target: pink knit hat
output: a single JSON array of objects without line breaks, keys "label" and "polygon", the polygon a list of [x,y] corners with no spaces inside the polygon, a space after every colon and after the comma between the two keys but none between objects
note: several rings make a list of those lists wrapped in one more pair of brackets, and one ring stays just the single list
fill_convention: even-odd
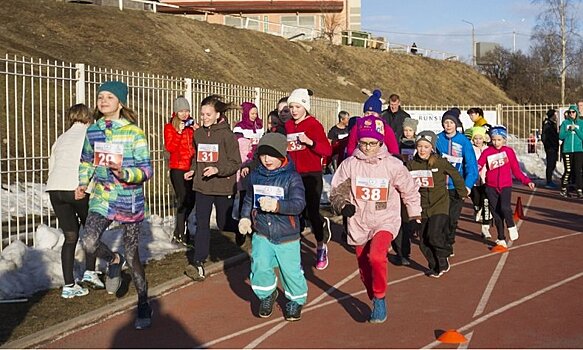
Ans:
[{"label": "pink knit hat", "polygon": [[367,117],[362,117],[357,120],[357,135],[358,139],[365,138],[373,138],[380,141],[384,140],[385,125],[384,120],[374,116],[365,116]]}]

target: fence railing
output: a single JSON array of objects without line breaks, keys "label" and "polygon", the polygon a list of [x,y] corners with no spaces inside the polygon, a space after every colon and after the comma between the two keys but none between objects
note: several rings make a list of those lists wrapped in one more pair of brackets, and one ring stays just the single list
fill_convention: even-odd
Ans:
[{"label": "fence railing", "polygon": [[[2,235],[1,251],[9,242],[18,239],[32,245],[32,235],[39,224],[55,224],[56,220],[43,187],[48,175],[48,161],[52,144],[68,128],[64,113],[74,103],[86,103],[90,108],[96,105],[96,90],[101,82],[109,80],[122,80],[129,86],[128,106],[139,114],[138,125],[143,128],[148,138],[155,175],[145,186],[146,201],[149,215],[169,216],[174,214],[174,194],[169,179],[163,139],[163,127],[171,115],[172,103],[177,96],[184,95],[192,103],[192,115],[196,118],[199,114],[200,101],[209,94],[221,94],[226,100],[239,104],[245,101],[253,101],[257,106],[266,126],[268,113],[275,108],[278,100],[289,92],[178,77],[156,75],[36,59],[11,57],[0,58],[0,223]],[[509,125],[510,132],[525,140],[534,129],[540,128],[546,109],[557,106],[543,105],[521,106],[498,106],[483,107],[496,109],[499,122]],[[313,113],[328,131],[337,121],[338,111],[347,110],[352,116],[361,114],[362,102],[355,102],[313,97],[311,104]],[[445,110],[451,106],[404,106],[405,109]],[[239,121],[239,113],[231,112],[228,116],[232,123]],[[461,106],[462,112],[469,106]]]}]

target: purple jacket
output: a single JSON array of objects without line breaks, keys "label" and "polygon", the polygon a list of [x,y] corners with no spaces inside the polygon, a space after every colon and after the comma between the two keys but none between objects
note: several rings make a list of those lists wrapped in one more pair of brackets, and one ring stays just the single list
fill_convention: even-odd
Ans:
[{"label": "purple jacket", "polygon": [[483,151],[478,161],[478,166],[481,171],[484,166],[486,167],[486,186],[494,188],[499,191],[503,188],[512,186],[512,174],[525,185],[532,182],[521,170],[515,153],[513,149],[503,145],[499,150],[492,146],[490,146]]}]

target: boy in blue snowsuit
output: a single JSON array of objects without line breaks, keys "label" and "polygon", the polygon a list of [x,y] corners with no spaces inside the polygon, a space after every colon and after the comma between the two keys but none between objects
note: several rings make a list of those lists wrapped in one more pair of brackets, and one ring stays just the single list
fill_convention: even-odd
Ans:
[{"label": "boy in blue snowsuit", "polygon": [[289,301],[286,305],[284,313],[285,319],[289,321],[298,321],[301,316],[301,310],[307,299],[307,285],[301,265],[299,215],[305,207],[305,191],[302,180],[291,160],[287,158],[287,138],[279,133],[270,133],[263,136],[258,144],[257,153],[260,162],[259,166],[250,173],[247,191],[242,208],[239,229],[240,234],[249,234],[253,232],[252,244],[250,281],[253,291],[260,300],[258,315],[264,319],[272,314],[273,306],[278,296],[277,285],[277,277],[273,267],[279,268],[285,295]]}]

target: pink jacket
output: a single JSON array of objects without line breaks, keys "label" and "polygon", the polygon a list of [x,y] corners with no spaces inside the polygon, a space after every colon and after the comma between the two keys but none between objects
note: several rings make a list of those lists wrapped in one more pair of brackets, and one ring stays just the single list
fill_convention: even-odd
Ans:
[{"label": "pink jacket", "polygon": [[503,145],[499,150],[492,146],[490,146],[483,151],[478,161],[478,166],[481,171],[485,166],[486,170],[486,178],[485,180],[486,186],[494,188],[499,191],[503,188],[512,186],[512,174],[525,185],[532,182],[521,170],[515,153],[513,149]]},{"label": "pink jacket", "polygon": [[401,225],[401,200],[405,203],[409,217],[420,216],[421,212],[419,189],[409,172],[400,160],[390,155],[384,144],[377,155],[368,158],[360,149],[356,149],[353,156],[343,161],[335,173],[331,185],[333,190],[349,178],[351,185],[351,203],[355,205],[356,211],[355,215],[348,219],[348,243],[352,245],[362,245],[369,241],[378,231],[388,231],[396,238]]}]

